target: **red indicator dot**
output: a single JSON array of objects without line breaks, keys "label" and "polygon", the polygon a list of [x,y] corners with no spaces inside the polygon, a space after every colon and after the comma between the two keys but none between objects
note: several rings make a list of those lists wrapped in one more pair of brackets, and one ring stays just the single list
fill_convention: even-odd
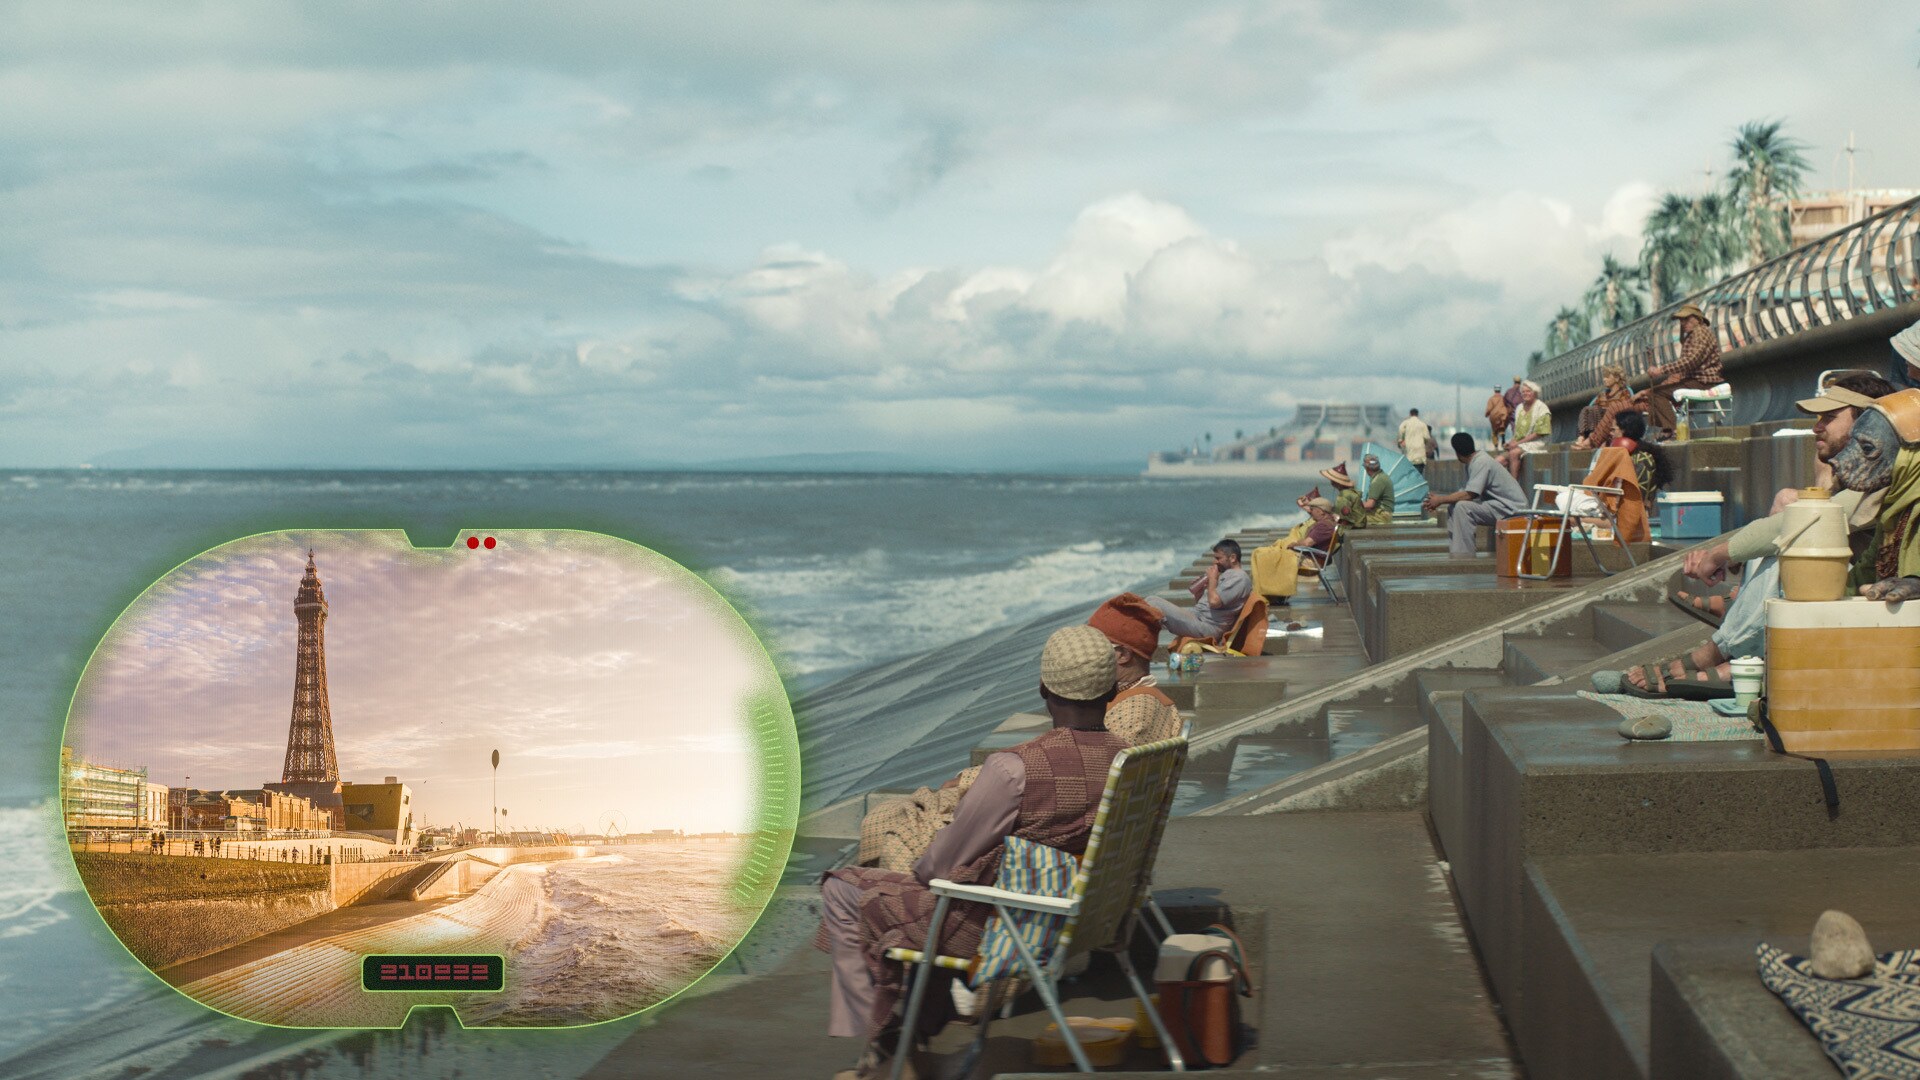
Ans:
[{"label": "red indicator dot", "polygon": [[484,546],[488,549],[493,549],[496,545],[495,537],[489,536],[484,539]]},{"label": "red indicator dot", "polygon": [[480,542],[478,537],[469,537],[467,544],[470,550],[479,548]]}]

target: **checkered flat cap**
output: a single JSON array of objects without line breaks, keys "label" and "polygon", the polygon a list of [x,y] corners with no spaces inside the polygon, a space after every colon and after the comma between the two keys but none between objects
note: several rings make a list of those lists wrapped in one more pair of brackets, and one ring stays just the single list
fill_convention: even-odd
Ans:
[{"label": "checkered flat cap", "polygon": [[1061,698],[1083,701],[1098,699],[1112,690],[1117,680],[1112,645],[1106,634],[1085,624],[1058,629],[1047,639],[1041,658],[1041,682],[1046,689]]}]

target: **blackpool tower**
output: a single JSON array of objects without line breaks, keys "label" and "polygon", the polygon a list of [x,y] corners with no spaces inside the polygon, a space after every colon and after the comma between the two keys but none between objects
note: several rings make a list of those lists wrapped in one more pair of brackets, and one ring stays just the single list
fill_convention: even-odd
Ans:
[{"label": "blackpool tower", "polygon": [[324,642],[324,629],[327,607],[311,549],[294,606],[298,627],[294,694],[282,783],[338,783],[339,777],[328,699]]}]

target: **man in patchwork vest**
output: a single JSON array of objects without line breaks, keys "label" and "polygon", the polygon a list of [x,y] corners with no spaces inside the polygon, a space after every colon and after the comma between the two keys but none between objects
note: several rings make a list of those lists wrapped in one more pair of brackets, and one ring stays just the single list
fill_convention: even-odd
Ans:
[{"label": "man in patchwork vest", "polygon": [[[901,1020],[896,1013],[906,987],[906,967],[885,957],[888,948],[924,948],[936,901],[927,884],[938,877],[961,883],[993,884],[1008,836],[1016,836],[1079,856],[1084,853],[1112,761],[1125,744],[1105,728],[1106,707],[1115,695],[1115,649],[1106,634],[1088,625],[1065,627],[1048,637],[1041,659],[1040,693],[1054,726],[1045,734],[990,757],[958,806],[952,823],[935,834],[932,845],[908,873],[858,866],[831,871],[823,881],[823,919],[815,945],[833,955],[829,1034],[869,1040],[858,1065],[835,1080],[861,1080],[889,1075]],[[992,910],[987,905],[955,901],[944,918],[938,949],[943,955],[970,956],[977,950]],[[922,1024],[945,1022],[938,1009],[926,1009]],[[947,1000],[945,991],[928,994],[929,1004]]]}]

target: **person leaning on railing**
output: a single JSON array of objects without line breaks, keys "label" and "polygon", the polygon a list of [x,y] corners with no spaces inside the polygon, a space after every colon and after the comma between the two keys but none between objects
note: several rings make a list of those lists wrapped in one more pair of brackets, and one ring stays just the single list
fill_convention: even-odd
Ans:
[{"label": "person leaning on railing", "polygon": [[[1682,338],[1680,358],[1671,365],[1653,365],[1645,369],[1651,384],[1636,397],[1647,406],[1650,422],[1659,430],[1661,439],[1672,439],[1678,426],[1673,393],[1684,389],[1707,390],[1725,381],[1721,364],[1718,338],[1701,309],[1693,304],[1683,304],[1670,317],[1679,321]],[[1652,350],[1647,349],[1646,356],[1651,360]]]}]

